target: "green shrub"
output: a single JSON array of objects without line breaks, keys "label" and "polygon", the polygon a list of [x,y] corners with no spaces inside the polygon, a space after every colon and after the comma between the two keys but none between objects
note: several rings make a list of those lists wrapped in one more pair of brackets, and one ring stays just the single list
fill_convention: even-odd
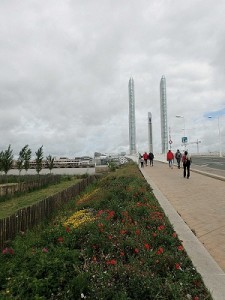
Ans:
[{"label": "green shrub", "polygon": [[[60,214],[50,223],[17,238],[10,246],[6,253],[0,255],[1,272],[0,279],[0,299],[119,299],[189,299],[212,299],[201,278],[195,269],[170,223],[135,164],[128,164],[117,171],[109,174],[88,188],[86,192],[70,202]],[[77,215],[79,210],[85,208],[83,214],[87,213],[93,216],[79,226],[79,219],[68,225],[66,221],[69,217]]]}]

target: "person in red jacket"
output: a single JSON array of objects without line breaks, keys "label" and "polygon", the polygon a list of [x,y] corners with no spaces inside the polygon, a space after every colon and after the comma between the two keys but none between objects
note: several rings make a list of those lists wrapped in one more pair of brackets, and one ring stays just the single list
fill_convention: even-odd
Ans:
[{"label": "person in red jacket", "polygon": [[146,151],[143,155],[143,158],[145,162],[146,167],[147,165],[148,155]]},{"label": "person in red jacket", "polygon": [[172,168],[173,168],[174,155],[172,151],[170,149],[167,153],[167,160],[169,163],[169,167]]}]

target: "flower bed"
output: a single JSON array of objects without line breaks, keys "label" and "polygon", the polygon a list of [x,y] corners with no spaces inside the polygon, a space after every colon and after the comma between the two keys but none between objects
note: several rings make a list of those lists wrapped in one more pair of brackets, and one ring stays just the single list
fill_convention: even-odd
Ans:
[{"label": "flower bed", "polygon": [[167,218],[135,164],[129,164],[124,167],[104,177],[97,183],[88,189],[86,193],[71,202],[67,208],[49,224],[40,230],[29,232],[15,240],[0,256],[1,269],[0,278],[1,285],[0,298],[9,299],[122,299],[212,299],[203,282],[186,253],[181,242],[177,236]]}]

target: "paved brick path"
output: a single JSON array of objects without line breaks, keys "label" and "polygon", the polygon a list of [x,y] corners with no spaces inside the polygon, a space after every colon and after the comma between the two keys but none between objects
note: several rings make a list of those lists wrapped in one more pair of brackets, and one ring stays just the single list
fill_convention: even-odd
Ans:
[{"label": "paved brick path", "polygon": [[190,179],[183,178],[182,169],[177,169],[177,167],[170,169],[167,164],[158,161],[154,161],[154,167],[147,166],[142,169],[144,175],[150,176],[151,179],[161,192],[162,192],[189,227],[192,230],[221,268],[225,271],[225,181],[223,181],[199,174],[191,171]]}]

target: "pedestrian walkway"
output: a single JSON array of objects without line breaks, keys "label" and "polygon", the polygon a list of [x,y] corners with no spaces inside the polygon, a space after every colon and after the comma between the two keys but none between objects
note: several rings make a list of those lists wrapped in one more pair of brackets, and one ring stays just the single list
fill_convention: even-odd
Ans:
[{"label": "pedestrian walkway", "polygon": [[225,181],[220,180],[191,171],[190,179],[183,178],[182,168],[178,169],[175,165],[172,170],[168,165],[162,162],[154,161],[154,167],[148,166],[140,169],[147,181],[153,189],[155,195],[178,234],[183,243],[188,254],[200,274],[201,274],[206,285],[211,292],[214,299],[225,300],[225,205]]}]

